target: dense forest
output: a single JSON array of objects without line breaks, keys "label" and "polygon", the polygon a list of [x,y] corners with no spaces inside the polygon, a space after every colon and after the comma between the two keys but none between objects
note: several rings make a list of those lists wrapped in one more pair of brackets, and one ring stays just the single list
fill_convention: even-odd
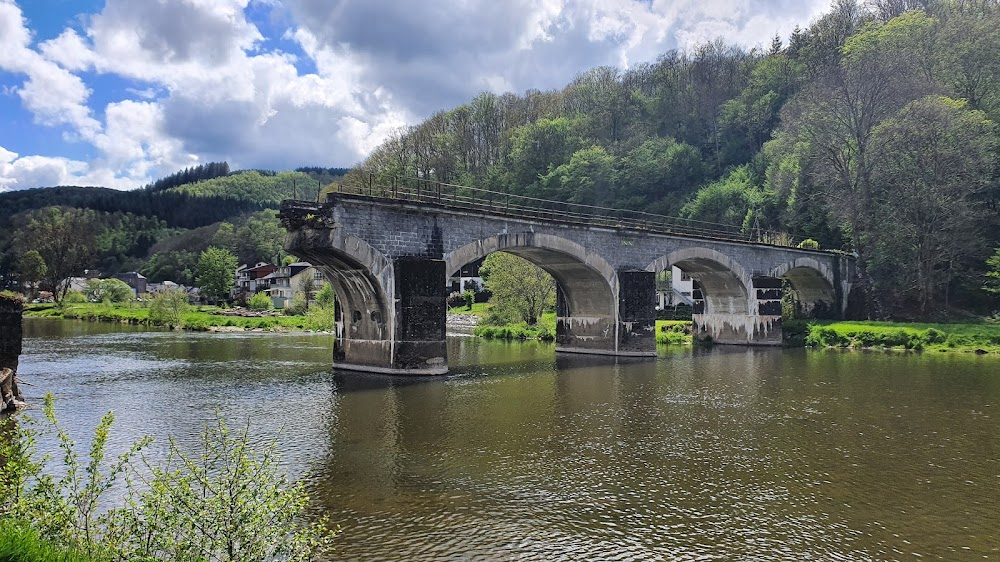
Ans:
[{"label": "dense forest", "polygon": [[670,51],[652,62],[624,69],[601,67],[585,72],[562,90],[496,95],[489,92],[394,135],[374,151],[354,173],[425,178],[578,203],[636,209],[751,228],[760,227],[818,241],[822,248],[857,252],[869,316],[912,317],[964,309],[982,312],[995,305],[983,289],[986,259],[1000,243],[1000,179],[996,120],[1000,117],[1000,4],[995,0],[838,0],[825,15],[784,41],[776,37],[768,47],[747,49],[718,40],[686,52]]}]

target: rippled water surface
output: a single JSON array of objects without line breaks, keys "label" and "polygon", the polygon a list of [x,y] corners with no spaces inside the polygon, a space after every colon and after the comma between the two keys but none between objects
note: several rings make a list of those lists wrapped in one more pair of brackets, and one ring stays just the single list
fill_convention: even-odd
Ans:
[{"label": "rippled water surface", "polygon": [[277,438],[289,472],[305,476],[316,506],[342,526],[336,560],[903,560],[980,560],[1000,557],[1000,358],[952,354],[915,355],[766,349],[662,350],[657,361],[618,361],[556,355],[550,344],[499,344],[461,337],[450,340],[451,375],[439,378],[399,379],[330,372],[331,336],[298,334],[196,334],[141,331],[106,325],[28,319],[21,373],[34,404],[45,390],[56,393],[60,418],[83,440],[105,410],[117,415],[111,446],[119,451],[144,434],[190,442],[216,409],[237,424],[249,419],[258,438]]}]

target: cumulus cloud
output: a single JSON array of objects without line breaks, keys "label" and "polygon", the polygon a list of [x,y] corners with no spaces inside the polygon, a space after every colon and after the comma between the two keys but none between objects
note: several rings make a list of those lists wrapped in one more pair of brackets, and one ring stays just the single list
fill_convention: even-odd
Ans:
[{"label": "cumulus cloud", "polygon": [[28,80],[16,91],[22,102],[34,115],[37,123],[49,126],[67,125],[86,139],[100,130],[100,125],[91,115],[91,110],[86,104],[90,92],[81,79],[30,49],[31,35],[25,24],[21,10],[9,0],[2,0],[0,4],[0,69],[27,75]]},{"label": "cumulus cloud", "polygon": [[[796,24],[806,25],[828,5],[826,0],[440,0],[415,9],[411,3],[383,0],[175,0],[152,2],[107,0],[100,13],[85,15],[81,31],[69,29],[37,46],[15,0],[0,0],[0,68],[25,77],[15,92],[40,126],[62,128],[69,139],[95,147],[96,155],[91,161],[0,152],[0,190],[66,183],[95,183],[120,187],[137,186],[182,167],[210,160],[228,160],[233,167],[287,168],[302,165],[349,165],[360,160],[394,130],[464,102],[484,90],[499,91],[560,88],[577,74],[598,65],[630,66],[673,48],[685,49],[719,37],[749,45],[766,44],[775,33],[787,35]],[[106,74],[126,81],[125,98],[91,108],[91,91]],[[271,22],[287,22],[277,37],[267,37],[246,15],[262,8],[271,11]],[[19,148],[0,135],[0,140],[13,150]]]}]

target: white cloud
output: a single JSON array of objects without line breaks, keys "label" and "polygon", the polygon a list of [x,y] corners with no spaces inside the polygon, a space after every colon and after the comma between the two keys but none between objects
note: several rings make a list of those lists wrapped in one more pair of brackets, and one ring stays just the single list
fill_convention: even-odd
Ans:
[{"label": "white cloud", "polygon": [[131,181],[117,176],[106,168],[94,167],[85,162],[60,157],[30,156],[18,157],[17,154],[0,147],[0,192],[42,186],[74,185],[93,186],[100,186],[123,189],[136,186]]},{"label": "white cloud", "polygon": [[[686,48],[720,37],[748,45],[767,44],[776,32],[786,36],[796,24],[804,26],[828,5],[826,0],[508,0],[443,0],[421,6],[390,0],[253,0],[274,10],[272,21],[288,21],[289,29],[280,37],[267,38],[245,15],[249,0],[177,0],[161,1],[107,0],[101,12],[84,17],[82,33],[69,29],[36,47],[20,10],[12,0],[0,0],[0,68],[26,76],[16,93],[39,125],[68,127],[68,138],[94,146],[97,152],[92,162],[0,152],[0,187],[7,189],[62,183],[102,182],[108,186],[132,187],[200,161],[228,160],[233,167],[287,168],[302,165],[350,165],[366,155],[394,130],[470,99],[481,90],[498,91],[561,88],[577,74],[598,65],[628,65],[651,60],[670,48]],[[100,75],[113,75],[125,80],[128,98],[90,109],[91,90]],[[295,42],[317,71],[303,75],[295,55],[274,50],[272,38]]]},{"label": "white cloud", "polygon": [[27,75],[28,79],[17,92],[26,108],[33,113],[37,122],[48,126],[69,125],[84,138],[89,138],[100,130],[100,124],[91,116],[91,112],[86,103],[90,92],[81,79],[29,48],[31,37],[19,8],[8,0],[1,0],[0,5],[0,69]]}]

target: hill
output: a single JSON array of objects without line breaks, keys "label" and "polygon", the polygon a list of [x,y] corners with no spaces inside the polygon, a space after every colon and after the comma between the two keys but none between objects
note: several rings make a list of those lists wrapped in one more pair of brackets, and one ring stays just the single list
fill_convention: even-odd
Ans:
[{"label": "hill", "polygon": [[387,184],[397,177],[416,177],[583,204],[636,209],[731,225],[750,234],[755,227],[815,240],[822,247],[856,252],[869,314],[874,316],[923,315],[958,304],[987,312],[999,303],[981,291],[987,258],[1000,244],[1000,138],[996,124],[1000,114],[1000,3],[951,0],[896,2],[841,0],[806,29],[796,29],[786,44],[777,37],[768,48],[747,49],[718,40],[687,51],[669,51],[655,61],[626,68],[598,67],[583,73],[561,90],[482,95],[386,139],[353,174]]},{"label": "hill", "polygon": [[[22,276],[21,255],[33,249],[31,234],[53,218],[75,225],[87,256],[76,269],[97,269],[106,275],[136,269],[156,281],[168,279],[181,283],[192,283],[198,254],[212,244],[229,248],[242,262],[273,261],[282,259],[281,243],[283,236],[275,212],[281,200],[288,198],[314,198],[326,180],[339,178],[347,170],[334,168],[307,168],[291,172],[248,170],[229,173],[226,163],[213,163],[187,169],[157,181],[143,189],[122,191],[99,187],[62,186],[0,193],[0,220],[10,227],[0,232],[0,288],[15,287]],[[193,177],[196,181],[179,183]],[[52,214],[52,208],[63,209]]]}]

